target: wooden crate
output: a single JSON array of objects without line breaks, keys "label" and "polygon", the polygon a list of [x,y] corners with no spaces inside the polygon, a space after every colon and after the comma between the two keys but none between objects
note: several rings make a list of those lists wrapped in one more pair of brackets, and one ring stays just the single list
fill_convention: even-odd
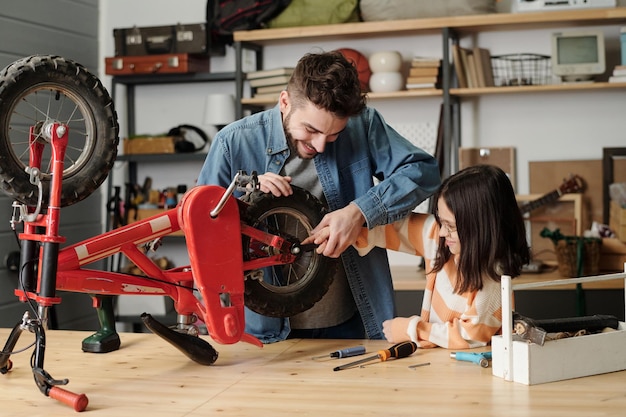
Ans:
[{"label": "wooden crate", "polygon": [[124,154],[168,154],[175,153],[175,142],[176,138],[172,136],[165,136],[163,137],[138,137],[130,139],[125,138],[123,142]]},{"label": "wooden crate", "polygon": [[622,208],[617,202],[611,201],[610,206],[610,217],[609,224],[610,228],[614,231],[618,239],[623,242],[626,242],[626,209]]}]

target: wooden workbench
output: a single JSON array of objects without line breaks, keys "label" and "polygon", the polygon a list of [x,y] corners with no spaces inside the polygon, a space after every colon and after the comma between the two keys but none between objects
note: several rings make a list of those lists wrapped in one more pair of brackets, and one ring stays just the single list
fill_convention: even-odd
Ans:
[{"label": "wooden workbench", "polygon": [[[435,349],[419,351],[409,358],[334,372],[333,367],[359,358],[311,360],[313,356],[326,354],[337,349],[364,344],[369,354],[390,345],[383,341],[290,340],[258,348],[247,344],[223,345],[213,344],[221,354],[216,363],[208,367],[195,364],[166,342],[152,334],[122,334],[122,349],[106,354],[84,354],[80,348],[81,341],[89,332],[47,331],[46,370],[56,379],[68,378],[70,382],[65,388],[88,396],[89,404],[83,416],[150,417],[259,416],[434,416],[584,416],[622,416],[626,407],[626,371],[539,385],[527,386],[492,376],[491,369],[451,359],[447,350]],[[11,416],[48,417],[77,415],[71,408],[41,394],[35,385],[29,364],[31,350],[12,356],[13,368],[7,375],[0,375],[0,414],[4,417]],[[28,333],[23,333],[18,347],[27,345],[34,337]],[[0,328],[0,339],[3,345],[10,330]],[[407,366],[425,362],[431,365],[411,369]]]}]

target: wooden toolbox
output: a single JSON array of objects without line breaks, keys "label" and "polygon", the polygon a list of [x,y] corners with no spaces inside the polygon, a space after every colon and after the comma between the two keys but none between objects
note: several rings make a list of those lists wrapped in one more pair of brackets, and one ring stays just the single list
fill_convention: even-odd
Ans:
[{"label": "wooden toolbox", "polygon": [[626,356],[623,352],[626,341],[626,323],[620,321],[617,330],[566,338],[546,341],[544,346],[514,337],[512,313],[513,303],[513,290],[555,286],[595,281],[626,280],[626,271],[620,273],[528,283],[512,285],[510,276],[503,276],[501,284],[503,327],[502,334],[492,336],[492,374],[503,379],[527,385],[532,385],[619,371],[626,369]]},{"label": "wooden toolbox", "polygon": [[119,76],[128,75],[166,74],[180,74],[185,73],[210,72],[210,57],[205,55],[197,55],[185,53],[176,53],[174,54],[148,55],[146,56],[123,56],[109,57],[105,58],[105,73],[109,75]]}]

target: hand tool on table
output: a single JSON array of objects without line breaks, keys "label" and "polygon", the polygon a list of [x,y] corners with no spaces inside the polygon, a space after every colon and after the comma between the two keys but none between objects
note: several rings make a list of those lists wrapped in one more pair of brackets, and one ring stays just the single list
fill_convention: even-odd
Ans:
[{"label": "hand tool on table", "polygon": [[513,313],[513,332],[523,339],[540,345],[544,345],[548,333],[556,333],[567,332],[576,333],[582,330],[586,332],[598,332],[608,327],[609,328],[617,329],[619,325],[619,321],[617,317],[610,315],[597,315],[587,316],[537,320],[526,317],[518,313]]},{"label": "hand tool on table", "polygon": [[329,358],[343,358],[357,356],[361,355],[366,353],[366,348],[363,346],[357,346],[335,351],[329,354],[312,357],[312,359]]},{"label": "hand tool on table", "polygon": [[383,362],[391,358],[399,359],[409,356],[417,350],[417,343],[410,341],[406,341],[394,345],[387,349],[378,351],[377,354],[360,360],[336,367],[332,370],[337,371],[350,368],[376,360]]},{"label": "hand tool on table", "polygon": [[451,352],[450,357],[459,361],[466,361],[474,363],[479,365],[484,368],[489,367],[489,362],[492,358],[492,351],[486,352]]}]

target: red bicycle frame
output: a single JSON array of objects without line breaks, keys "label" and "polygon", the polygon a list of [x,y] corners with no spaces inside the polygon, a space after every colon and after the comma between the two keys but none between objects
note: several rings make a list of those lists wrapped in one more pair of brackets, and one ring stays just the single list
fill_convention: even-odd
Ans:
[{"label": "red bicycle frame", "polygon": [[[8,357],[22,330],[28,329],[36,334],[37,340],[32,367],[36,382],[42,392],[82,411],[87,405],[86,396],[72,393],[56,386],[68,382],[53,380],[43,369],[47,308],[62,301],[56,294],[56,290],[101,295],[154,295],[171,297],[178,315],[196,317],[204,322],[211,337],[220,344],[230,344],[243,341],[259,346],[263,345],[257,338],[244,332],[244,276],[247,271],[293,262],[299,249],[282,238],[247,225],[240,217],[245,203],[231,196],[236,187],[256,186],[236,177],[227,189],[217,186],[197,186],[187,192],[177,206],[152,217],[135,222],[62,248],[65,239],[59,234],[60,201],[65,151],[68,141],[67,127],[56,123],[47,123],[35,135],[33,127],[30,133],[30,181],[38,185],[41,195],[41,183],[38,178],[44,146],[40,141],[43,135],[52,147],[50,197],[46,212],[39,213],[40,208],[19,206],[24,229],[19,235],[22,246],[21,288],[15,291],[21,301],[35,300],[39,310],[37,319],[24,321],[13,329],[5,350],[0,355],[0,370],[3,374],[12,367]],[[165,270],[161,269],[138,247],[180,230],[184,232],[191,265]],[[143,276],[85,268],[90,264],[120,253],[124,255],[147,275]],[[261,254],[244,261],[242,236],[250,237],[249,251]]]},{"label": "red bicycle frame", "polygon": [[[57,245],[66,239],[58,235],[60,190],[63,168],[64,149],[67,143],[67,135],[58,135],[59,125],[52,125],[53,175],[47,213],[37,215],[34,221],[24,221],[24,233],[20,233],[20,240],[44,242],[39,262],[38,293],[15,290],[23,302],[27,298],[33,299],[41,306],[50,306],[61,301],[44,285],[46,280],[54,280],[56,290],[102,295],[151,295],[170,296],[174,301],[176,311],[182,315],[194,315],[204,321],[212,338],[221,344],[231,344],[242,340],[262,347],[262,343],[252,336],[244,333],[244,271],[257,269],[267,266],[287,263],[293,260],[294,255],[284,255],[287,244],[282,238],[266,233],[242,223],[239,212],[242,202],[231,196],[232,190],[216,186],[200,186],[191,189],[176,207],[159,214],[87,239],[59,250],[55,261],[45,254],[52,249],[47,244]],[[162,270],[141,250],[139,246],[180,230],[184,231],[191,266]],[[122,273],[85,269],[85,266],[118,253],[122,253],[150,278]],[[260,242],[281,249],[281,254],[245,262],[242,255],[242,233]],[[42,146],[33,146],[34,154],[30,163],[39,163]],[[45,234],[35,232],[39,227],[45,228]],[[200,294],[202,302],[194,294],[194,287]],[[230,300],[229,305],[224,305],[224,297]],[[54,263],[53,269],[46,262]]]}]

